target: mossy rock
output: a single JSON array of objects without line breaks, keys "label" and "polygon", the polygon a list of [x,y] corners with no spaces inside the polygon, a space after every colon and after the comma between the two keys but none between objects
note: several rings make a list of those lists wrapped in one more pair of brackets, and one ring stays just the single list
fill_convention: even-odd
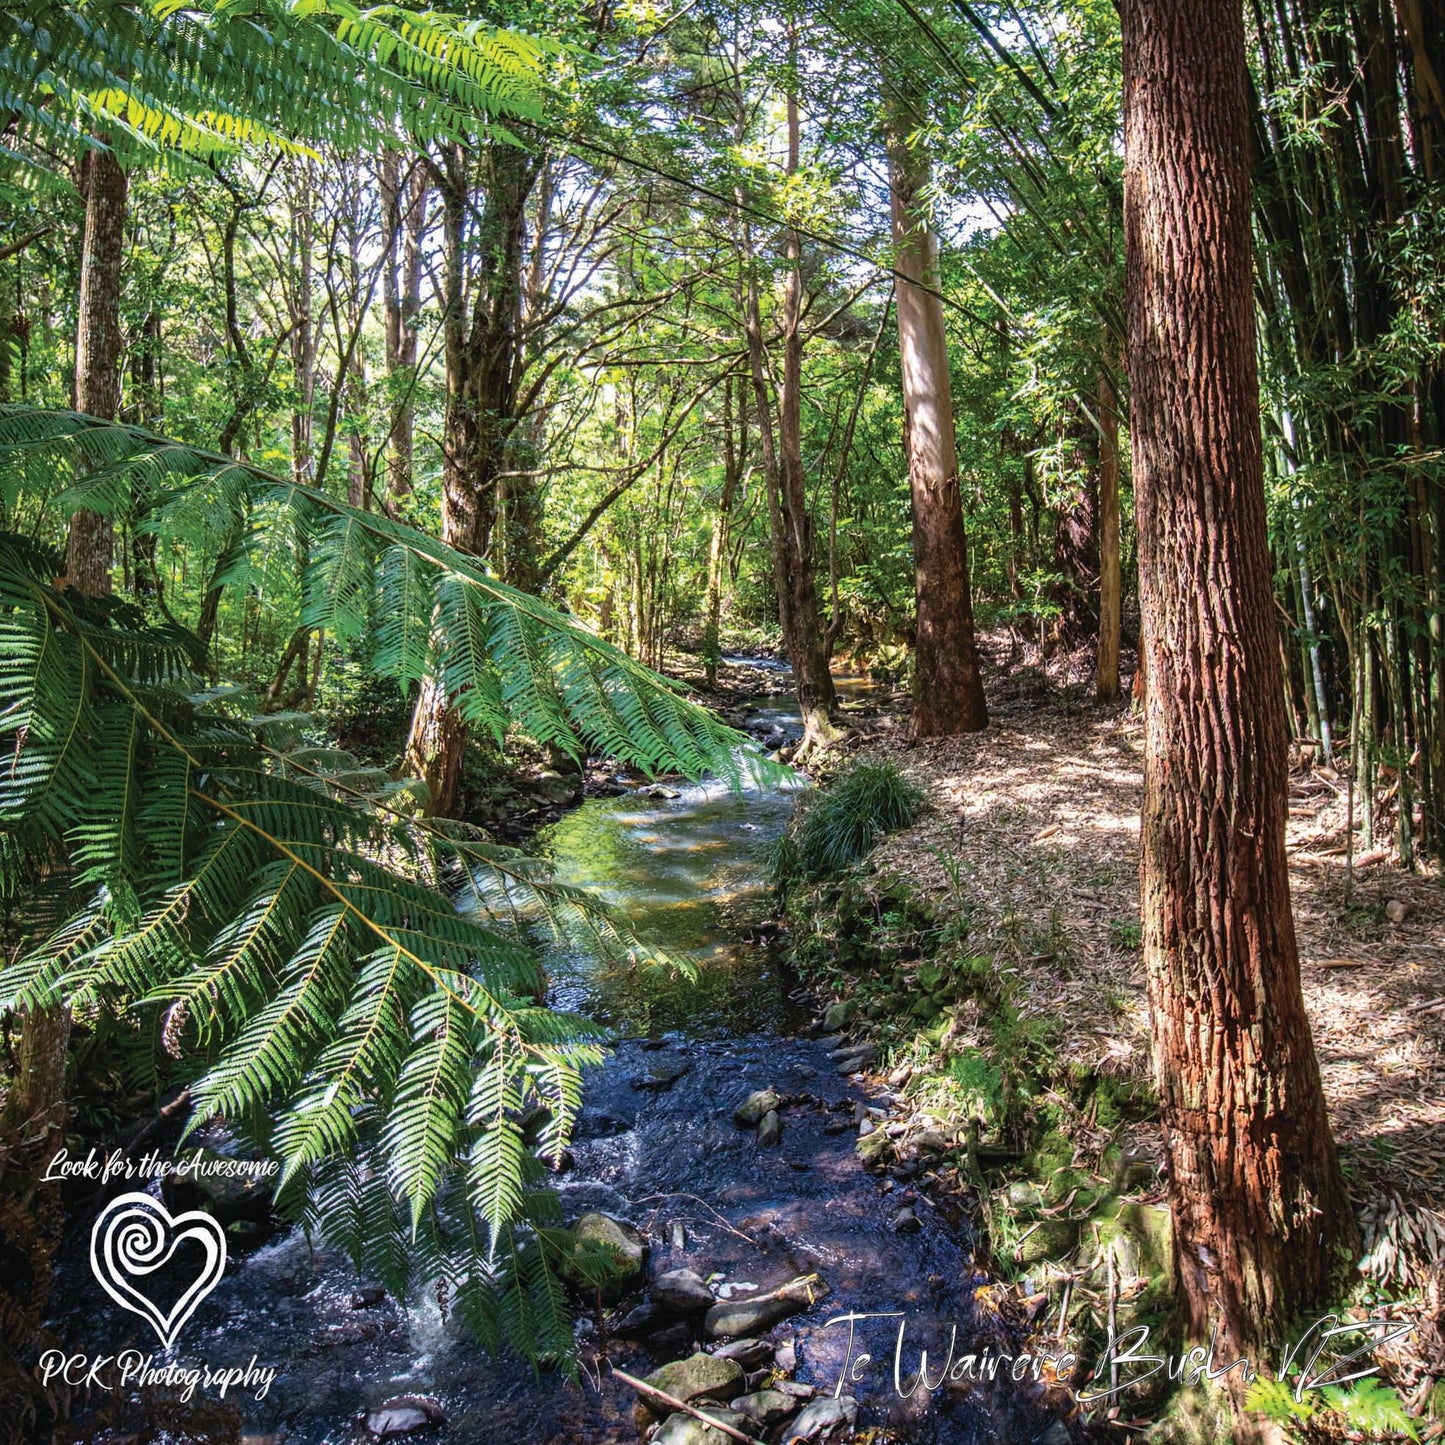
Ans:
[{"label": "mossy rock", "polygon": [[1094,1215],[1100,1246],[1114,1245],[1117,1272],[1125,1279],[1141,1277],[1152,1281],[1170,1281],[1172,1274],[1172,1221],[1167,1208],[1126,1200],[1108,1203]]},{"label": "mossy rock", "polygon": [[1077,1223],[1063,1219],[1043,1221],[1028,1234],[1016,1250],[1017,1262],[1020,1268],[1030,1268],[1046,1261],[1061,1261],[1073,1252],[1078,1242],[1079,1232]]},{"label": "mossy rock", "polygon": [[641,1284],[645,1276],[647,1245],[641,1234],[630,1224],[599,1212],[590,1212],[581,1216],[572,1227],[572,1257],[565,1262],[565,1271],[575,1284],[591,1287],[599,1273],[607,1276],[600,1286],[604,1299],[615,1300]]}]

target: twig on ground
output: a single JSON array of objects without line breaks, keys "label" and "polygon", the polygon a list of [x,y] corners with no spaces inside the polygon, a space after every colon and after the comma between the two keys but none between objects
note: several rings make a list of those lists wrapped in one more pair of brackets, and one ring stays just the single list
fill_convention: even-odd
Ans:
[{"label": "twig on ground", "polygon": [[766,1443],[715,1417],[710,1416],[679,1399],[613,1366],[613,1375],[646,1396],[654,1397],[675,1410],[683,1412],[711,1427],[747,1445],[766,1445]]}]

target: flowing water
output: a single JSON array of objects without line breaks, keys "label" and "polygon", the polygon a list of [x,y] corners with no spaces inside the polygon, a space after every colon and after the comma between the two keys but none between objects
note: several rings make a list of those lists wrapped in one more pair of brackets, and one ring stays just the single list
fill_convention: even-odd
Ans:
[{"label": "flowing water", "polygon": [[[976,1319],[968,1230],[902,1181],[870,1177],[857,1163],[851,1110],[888,1101],[880,1087],[837,1075],[827,1040],[807,1036],[814,1017],[782,963],[765,863],[793,805],[787,792],[731,794],[716,785],[679,786],[674,797],[623,796],[589,800],[537,837],[563,880],[596,890],[624,912],[641,938],[694,964],[692,977],[604,967],[589,957],[555,951],[548,959],[554,1004],[598,1019],[615,1040],[608,1061],[590,1074],[569,1168],[557,1181],[565,1218],[598,1208],[635,1224],[649,1240],[652,1271],[686,1266],[718,1282],[769,1289],[802,1274],[821,1274],[830,1292],[813,1309],[776,1327],[771,1338],[793,1344],[797,1379],[833,1394],[844,1371],[874,1441],[1038,1440],[1051,1425],[1024,1384],[908,1391],[926,1348],[934,1379],[956,1326],[958,1353],[1008,1347]],[[620,1445],[640,1439],[632,1392],[608,1374],[576,1384],[492,1360],[446,1325],[434,1300],[405,1308],[390,1300],[353,1308],[359,1281],[341,1260],[313,1253],[299,1234],[290,1230],[235,1256],[224,1277],[187,1326],[172,1358],[190,1364],[274,1366],[278,1376],[259,1402],[241,1387],[227,1397],[252,1440],[331,1445],[367,1439],[365,1412],[400,1393],[430,1397],[447,1415],[437,1438],[458,1445]],[[104,1298],[85,1264],[86,1217],[66,1246],[56,1335],[70,1351],[155,1350],[148,1328]],[[594,1321],[579,1323],[581,1353],[641,1374],[691,1349],[696,1340],[599,1339]],[[781,1146],[766,1150],[731,1121],[732,1109],[749,1091],[771,1085],[786,1097]],[[75,1403],[88,1423],[77,1438],[98,1439],[116,1401],[93,1392]],[[754,714],[797,730],[790,698],[765,698]],[[174,1389],[149,1395],[140,1412],[153,1424],[173,1416]],[[223,1439],[235,1436],[146,1432],[111,1436],[120,1440]],[[848,1312],[884,1317],[857,1323],[850,1351]],[[905,1205],[920,1223],[894,1227]]]}]

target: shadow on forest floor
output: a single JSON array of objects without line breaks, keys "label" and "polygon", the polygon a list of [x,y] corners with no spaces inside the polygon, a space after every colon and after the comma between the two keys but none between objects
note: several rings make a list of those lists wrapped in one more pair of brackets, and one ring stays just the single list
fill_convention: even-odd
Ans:
[{"label": "shadow on forest floor", "polygon": [[[1067,656],[1044,666],[1022,657],[1007,665],[1008,643],[988,638],[991,724],[984,734],[902,747],[902,729],[875,741],[927,781],[936,805],[916,826],[884,843],[875,858],[879,869],[904,872],[927,890],[946,893],[955,867],[970,916],[970,940],[1017,970],[1021,1011],[1065,1015],[1062,1060],[1101,1072],[1147,1076],[1150,1064],[1147,1007],[1138,937],[1138,839],[1143,722],[1127,703],[1095,705],[1087,678],[1091,659]],[[1357,1196],[1391,1190],[1412,1205],[1440,1206],[1445,1198],[1445,895],[1437,866],[1411,874],[1394,867],[1378,848],[1357,859],[1352,896],[1346,898],[1344,781],[1330,769],[1309,766],[1292,758],[1288,849],[1305,993],[1334,1127]],[[1143,1124],[1132,1143],[1158,1151],[1157,1129]]]}]

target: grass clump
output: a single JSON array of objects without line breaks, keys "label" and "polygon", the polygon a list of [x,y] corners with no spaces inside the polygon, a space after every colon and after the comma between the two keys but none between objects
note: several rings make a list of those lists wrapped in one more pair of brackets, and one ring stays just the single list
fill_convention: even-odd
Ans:
[{"label": "grass clump", "polygon": [[864,859],[883,835],[912,824],[924,801],[923,789],[908,779],[894,761],[867,759],[854,762],[825,788],[806,795],[799,805],[799,814],[783,840],[773,865],[779,883],[812,883],[835,876]]}]

